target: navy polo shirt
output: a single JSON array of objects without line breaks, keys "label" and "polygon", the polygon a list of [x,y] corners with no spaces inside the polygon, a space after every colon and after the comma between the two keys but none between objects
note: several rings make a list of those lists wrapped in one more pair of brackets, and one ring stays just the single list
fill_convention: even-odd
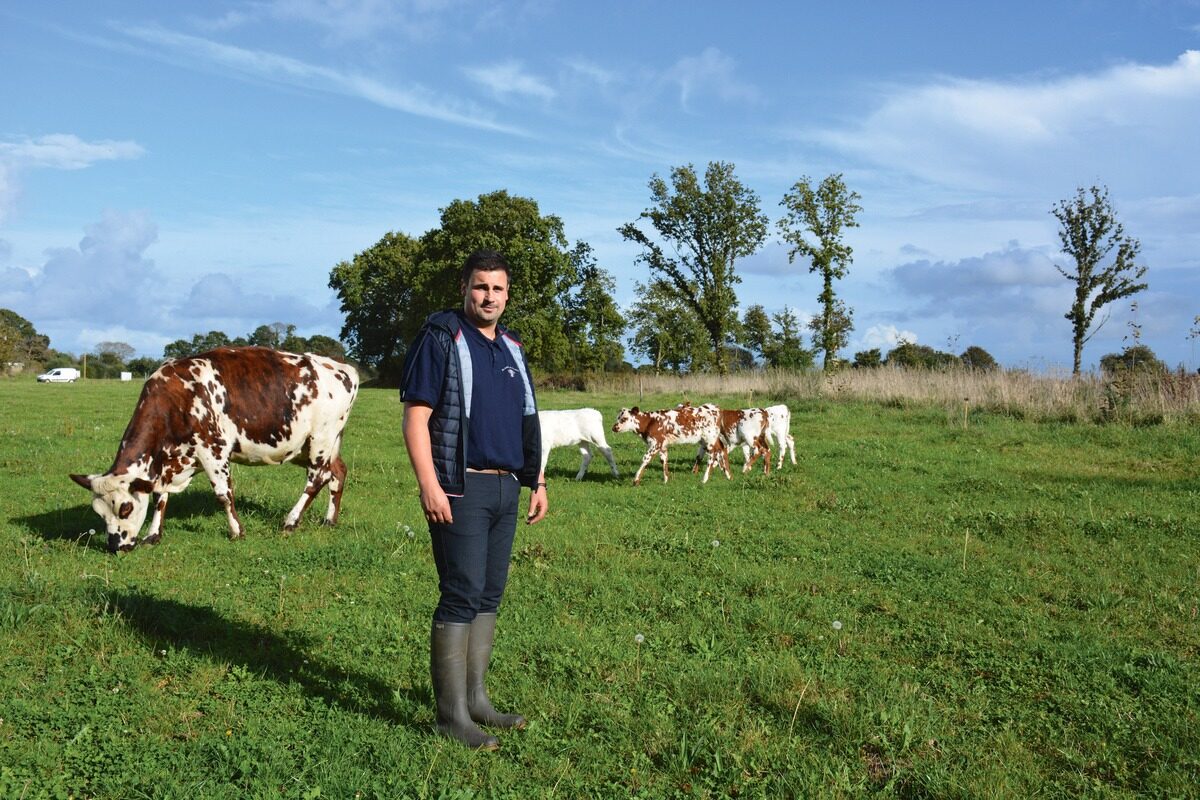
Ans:
[{"label": "navy polo shirt", "polygon": [[[472,365],[473,385],[467,441],[467,466],[476,469],[492,469],[521,470],[524,460],[522,430],[525,390],[524,383],[512,353],[499,336],[494,340],[488,339],[459,312],[462,335],[467,343]],[[434,407],[439,403],[446,371],[443,353],[430,337],[423,337],[418,350],[408,356],[413,363],[404,392],[404,400],[422,402]]]}]

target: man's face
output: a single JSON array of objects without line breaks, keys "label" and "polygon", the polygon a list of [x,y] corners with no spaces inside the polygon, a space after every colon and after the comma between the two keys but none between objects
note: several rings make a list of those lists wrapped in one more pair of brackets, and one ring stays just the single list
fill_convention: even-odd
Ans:
[{"label": "man's face", "polygon": [[508,275],[502,270],[477,270],[472,272],[469,282],[463,287],[464,301],[464,314],[478,327],[491,327],[495,325],[506,307],[508,296]]}]

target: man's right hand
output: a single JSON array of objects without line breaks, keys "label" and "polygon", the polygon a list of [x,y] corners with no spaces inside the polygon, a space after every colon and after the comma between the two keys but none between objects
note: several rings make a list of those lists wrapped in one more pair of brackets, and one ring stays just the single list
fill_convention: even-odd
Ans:
[{"label": "man's right hand", "polygon": [[427,521],[431,524],[452,524],[453,520],[451,508],[448,498],[440,486],[436,484],[428,490],[423,488],[420,493],[420,501]]}]

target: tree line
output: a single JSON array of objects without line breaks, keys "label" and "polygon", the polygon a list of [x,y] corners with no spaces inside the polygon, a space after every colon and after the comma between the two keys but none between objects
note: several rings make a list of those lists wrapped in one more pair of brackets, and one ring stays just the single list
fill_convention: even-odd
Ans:
[{"label": "tree line", "polygon": [[[419,236],[389,231],[375,244],[332,268],[327,285],[337,293],[344,319],[339,341],[327,336],[297,337],[293,325],[276,322],[234,339],[217,330],[177,340],[164,349],[163,358],[177,358],[224,345],[256,345],[349,358],[391,382],[398,378],[406,348],[425,318],[434,311],[461,303],[457,271],[469,253],[482,248],[503,251],[513,268],[512,293],[504,322],[521,334],[534,365],[548,373],[632,370],[625,347],[656,371],[723,373],[760,365],[790,369],[810,369],[819,355],[825,370],[893,364],[931,368],[956,364],[978,369],[993,369],[996,361],[977,345],[957,355],[903,341],[885,356],[878,349],[856,353],[853,362],[840,357],[854,328],[853,309],[838,295],[836,283],[848,274],[854,253],[843,237],[858,224],[861,196],[847,186],[841,174],[799,179],[781,198],[782,215],[773,224],[794,264],[798,259],[820,278],[819,309],[805,324],[789,306],[769,315],[763,305],[752,305],[739,315],[737,263],[760,250],[773,228],[757,194],[737,178],[733,164],[716,161],[700,173],[690,163],[650,177],[650,205],[617,231],[641,249],[635,261],[646,268],[646,280],[635,283],[635,301],[623,312],[614,299],[615,282],[585,241],[568,242],[561,218],[541,212],[536,201],[498,190],[471,200],[456,199],[440,210],[439,225]],[[1146,290],[1146,265],[1138,263],[1141,243],[1125,234],[1105,188],[1094,186],[1052,206],[1062,250],[1074,262],[1056,269],[1075,286],[1073,305],[1064,315],[1071,325],[1074,374],[1080,373],[1083,346],[1108,319],[1096,315],[1114,302]],[[0,346],[34,361],[50,346],[8,317],[0,317]],[[135,364],[117,343],[101,343],[96,352],[110,364]]]},{"label": "tree line", "polygon": [[[340,334],[350,356],[394,380],[407,346],[428,313],[458,304],[457,268],[471,251],[485,247],[506,253],[513,268],[513,290],[505,322],[522,334],[535,365],[547,372],[633,369],[625,359],[625,344],[654,371],[724,373],[757,365],[793,369],[811,368],[819,355],[826,371],[852,364],[840,356],[854,328],[853,311],[839,295],[835,284],[847,275],[854,256],[844,234],[858,224],[861,196],[847,186],[841,174],[798,180],[781,198],[782,213],[773,226],[788,249],[789,263],[802,262],[819,278],[818,311],[804,325],[791,307],[769,314],[762,305],[752,305],[739,315],[737,263],[760,250],[773,228],[757,194],[738,179],[731,163],[710,162],[702,174],[690,163],[650,177],[650,204],[636,219],[617,228],[623,238],[641,248],[635,261],[646,268],[646,280],[635,283],[635,301],[623,312],[613,299],[614,281],[585,242],[568,243],[560,217],[542,214],[535,200],[499,190],[471,200],[456,200],[440,211],[440,225],[419,236],[389,231],[377,244],[332,268],[328,285],[337,292],[346,321]],[[1065,316],[1071,322],[1074,372],[1079,374],[1083,344],[1103,325],[1094,319],[1103,307],[1144,290],[1146,266],[1136,263],[1141,244],[1125,234],[1104,188],[1093,187],[1053,206],[1063,250],[1075,263],[1057,269],[1076,286],[1075,301]],[[978,345],[953,355],[903,341],[887,355],[869,350],[855,355],[853,367],[888,363],[927,367],[957,364],[979,369],[993,369],[996,361]]]}]

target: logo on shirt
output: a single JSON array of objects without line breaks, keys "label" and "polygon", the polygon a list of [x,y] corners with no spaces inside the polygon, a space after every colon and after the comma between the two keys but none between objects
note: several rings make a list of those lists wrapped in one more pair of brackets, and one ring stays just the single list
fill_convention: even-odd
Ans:
[{"label": "logo on shirt", "polygon": [[504,366],[501,371],[503,372],[511,378],[516,378],[519,374],[518,370],[514,367],[510,366]]}]

